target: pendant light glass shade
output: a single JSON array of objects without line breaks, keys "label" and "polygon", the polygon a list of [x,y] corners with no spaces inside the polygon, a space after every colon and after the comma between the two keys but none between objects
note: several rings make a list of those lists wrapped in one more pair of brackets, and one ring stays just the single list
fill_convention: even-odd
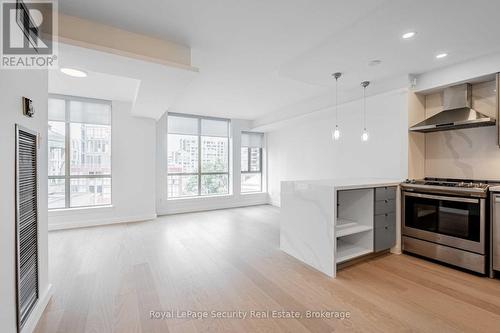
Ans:
[{"label": "pendant light glass shade", "polygon": [[332,137],[334,141],[340,140],[339,139],[341,135],[340,131],[338,127],[339,126],[336,126],[332,134]]},{"label": "pendant light glass shade", "polygon": [[360,84],[363,88],[363,126],[364,128],[361,137],[362,142],[367,142],[369,139],[369,133],[366,127],[366,87],[371,83],[368,81],[364,81]]},{"label": "pendant light glass shade", "polygon": [[362,134],[361,139],[364,143],[365,142],[369,140],[369,132],[365,129],[364,129]]},{"label": "pendant light glass shade", "polygon": [[332,138],[334,141],[338,141],[341,137],[341,133],[338,124],[338,79],[343,75],[339,72],[337,72],[333,74],[333,75],[336,81],[335,86],[335,128],[332,132]]}]

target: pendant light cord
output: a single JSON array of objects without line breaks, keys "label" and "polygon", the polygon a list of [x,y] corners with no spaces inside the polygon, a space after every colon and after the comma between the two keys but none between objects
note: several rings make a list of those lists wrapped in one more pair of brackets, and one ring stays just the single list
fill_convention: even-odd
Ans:
[{"label": "pendant light cord", "polygon": [[340,72],[337,72],[332,74],[336,81],[335,84],[335,125],[337,129],[338,127],[338,80],[342,75],[342,73]]},{"label": "pendant light cord", "polygon": [[338,77],[336,77],[335,94],[335,111],[336,115],[335,119],[336,127],[338,127]]},{"label": "pendant light cord", "polygon": [[363,121],[364,130],[366,130],[366,86],[364,86],[363,89],[363,101],[364,117],[364,123]]},{"label": "pendant light cord", "polygon": [[363,122],[364,130],[366,130],[366,90],[367,86],[371,83],[368,81],[363,81],[361,84],[361,85],[363,88]]}]

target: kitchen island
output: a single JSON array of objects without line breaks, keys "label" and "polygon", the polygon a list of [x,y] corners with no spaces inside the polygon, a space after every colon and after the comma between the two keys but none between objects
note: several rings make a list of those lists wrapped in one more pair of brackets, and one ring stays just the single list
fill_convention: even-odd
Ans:
[{"label": "kitchen island", "polygon": [[401,181],[396,179],[364,178],[366,179],[344,179],[297,181],[281,181],[280,246],[281,250],[331,277],[335,277],[338,264],[354,259],[367,254],[381,251],[394,247],[394,251],[400,251],[396,245],[396,234],[399,234],[398,194],[397,187]]}]

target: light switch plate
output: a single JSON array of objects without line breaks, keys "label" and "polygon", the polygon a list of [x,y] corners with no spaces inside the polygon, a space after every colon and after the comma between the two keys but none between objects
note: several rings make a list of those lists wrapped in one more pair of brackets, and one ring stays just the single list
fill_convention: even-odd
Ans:
[{"label": "light switch plate", "polygon": [[26,97],[22,97],[22,101],[23,115],[24,115],[31,118],[34,116],[35,112],[33,102],[32,100]]}]

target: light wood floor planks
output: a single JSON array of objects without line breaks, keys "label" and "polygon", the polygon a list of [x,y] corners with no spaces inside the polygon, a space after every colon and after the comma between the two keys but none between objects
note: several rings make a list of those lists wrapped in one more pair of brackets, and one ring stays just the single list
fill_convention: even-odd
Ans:
[{"label": "light wood floor planks", "polygon": [[[37,327],[37,332],[340,332],[500,332],[500,281],[479,277],[404,255],[388,255],[344,269],[334,281],[279,251],[279,209],[269,206],[253,207],[169,216],[146,222],[51,232],[49,236],[50,276],[55,292]],[[300,311],[314,310],[349,311],[351,318],[342,320],[336,319],[197,319],[179,318],[164,320],[150,320],[150,311],[188,310],[199,311],[224,310],[260,311],[281,309]]]}]

